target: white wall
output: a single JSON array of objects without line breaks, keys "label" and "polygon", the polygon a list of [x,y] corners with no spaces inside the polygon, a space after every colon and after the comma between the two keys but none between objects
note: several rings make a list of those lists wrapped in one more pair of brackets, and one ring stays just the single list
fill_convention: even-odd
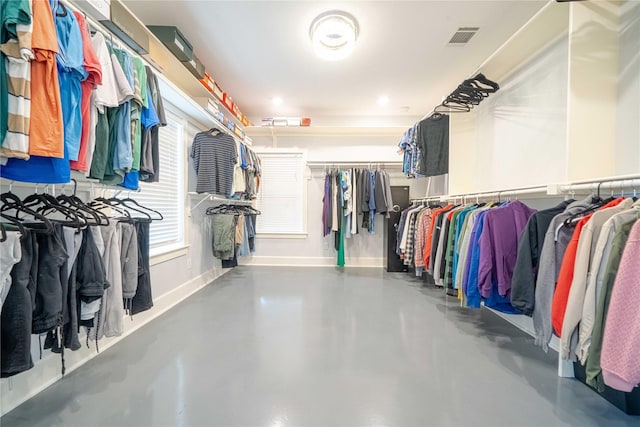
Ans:
[{"label": "white wall", "polygon": [[563,37],[523,65],[500,84],[500,90],[486,99],[470,113],[452,114],[450,160],[452,166],[450,193],[455,194],[470,192],[540,185],[552,182],[564,181],[566,177],[566,138],[568,39]]},{"label": "white wall", "polygon": [[617,174],[628,174],[640,171],[640,2],[629,1],[622,4],[621,16],[619,28],[619,47],[618,90],[615,165]]},{"label": "white wall", "polygon": [[[324,188],[324,172],[322,167],[313,167],[308,170],[309,178],[307,182],[307,235],[300,238],[258,238],[256,252],[253,256],[240,260],[241,264],[314,265],[335,265],[337,256],[334,246],[333,234],[323,239],[322,234],[322,203]],[[295,148],[306,151],[308,161],[321,161],[330,166],[332,161],[371,162],[374,167],[376,162],[391,161],[401,161],[403,156],[396,154],[399,137],[387,136],[290,136],[277,138],[277,148]],[[369,234],[365,229],[350,239],[345,239],[346,266],[366,265],[371,266],[383,266],[383,242],[384,216],[376,215],[375,234]],[[410,197],[421,197],[426,194],[427,180],[407,179],[400,171],[400,166],[388,168],[390,173],[392,186],[400,185],[410,186]],[[274,145],[271,137],[254,137],[254,146],[257,151],[268,149]],[[362,216],[358,218],[361,224]]]}]

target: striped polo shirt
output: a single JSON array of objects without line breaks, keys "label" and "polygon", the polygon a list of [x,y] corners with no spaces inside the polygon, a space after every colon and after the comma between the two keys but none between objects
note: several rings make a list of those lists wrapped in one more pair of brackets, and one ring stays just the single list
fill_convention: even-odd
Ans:
[{"label": "striped polo shirt", "polygon": [[232,194],[234,166],[238,162],[236,145],[233,137],[225,133],[214,131],[214,134],[208,131],[198,133],[194,139],[191,150],[191,156],[197,177],[196,192],[201,193],[208,193],[224,195],[228,195]]}]

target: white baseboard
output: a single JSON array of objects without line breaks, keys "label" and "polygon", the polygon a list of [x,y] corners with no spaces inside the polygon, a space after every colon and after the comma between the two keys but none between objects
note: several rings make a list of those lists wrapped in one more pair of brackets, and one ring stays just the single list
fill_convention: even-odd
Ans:
[{"label": "white baseboard", "polygon": [[[289,257],[267,256],[252,256],[239,258],[238,259],[239,264],[249,266],[284,266],[317,267],[336,267],[336,257]],[[383,258],[373,257],[362,257],[358,258],[345,258],[345,267],[384,267],[384,262]]]},{"label": "white baseboard", "polygon": [[[40,360],[34,360],[34,368],[13,377],[0,380],[0,415],[5,414],[61,379],[61,364],[59,354],[50,353]],[[164,313],[214,280],[229,271],[212,269],[196,277],[168,292],[154,299],[154,308],[136,315],[132,321],[129,317],[125,318],[123,335],[117,337],[105,338],[99,341],[100,352],[109,348],[140,328]],[[66,372],[69,373],[94,358],[97,354],[94,346],[88,348],[84,345],[79,351],[65,351]],[[85,342],[82,336],[80,341]]]}]

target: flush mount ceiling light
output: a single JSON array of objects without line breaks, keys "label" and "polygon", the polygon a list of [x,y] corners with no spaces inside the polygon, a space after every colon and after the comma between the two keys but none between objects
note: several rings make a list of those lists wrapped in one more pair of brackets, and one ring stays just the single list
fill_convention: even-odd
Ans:
[{"label": "flush mount ceiling light", "polygon": [[310,36],[315,52],[320,58],[331,61],[341,60],[347,57],[352,51],[358,36],[359,29],[357,21],[352,15],[342,11],[333,10],[325,12],[317,16],[313,21],[310,28]]},{"label": "flush mount ceiling light", "polygon": [[380,106],[384,106],[388,104],[390,100],[387,96],[380,96],[378,99],[378,103]]},{"label": "flush mount ceiling light", "polygon": [[281,97],[277,96],[272,98],[272,103],[276,106],[282,105],[283,103],[283,99]]}]

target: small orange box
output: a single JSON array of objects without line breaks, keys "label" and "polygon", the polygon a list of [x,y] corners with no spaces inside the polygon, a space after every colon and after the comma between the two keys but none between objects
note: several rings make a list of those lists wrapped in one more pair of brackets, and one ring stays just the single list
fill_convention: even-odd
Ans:
[{"label": "small orange box", "polygon": [[311,124],[311,119],[309,118],[302,118],[301,117],[300,126],[310,126]]},{"label": "small orange box", "polygon": [[249,126],[249,120],[243,113],[241,116],[241,121],[244,127],[245,126]]},{"label": "small orange box", "polygon": [[214,81],[209,74],[205,72],[205,74],[203,78],[199,80],[203,86],[209,90],[211,92],[215,91],[214,90],[215,83]]}]

